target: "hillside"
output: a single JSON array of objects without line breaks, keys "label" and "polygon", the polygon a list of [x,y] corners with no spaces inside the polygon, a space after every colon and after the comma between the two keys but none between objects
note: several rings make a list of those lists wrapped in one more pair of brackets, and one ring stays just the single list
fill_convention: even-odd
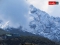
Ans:
[{"label": "hillside", "polygon": [[0,29],[0,35],[7,34],[8,32],[2,29]]},{"label": "hillside", "polygon": [[[7,38],[7,40],[5,40],[5,42],[7,45],[11,45],[9,44],[13,45],[17,45],[22,44],[20,45],[24,44],[23,45],[27,43],[30,45],[36,44],[37,45],[58,45],[58,44],[46,38],[36,35],[32,34],[28,32],[19,31],[21,32],[18,34],[22,34],[17,38],[13,38],[13,37],[10,39]],[[0,30],[0,35],[4,34],[8,33],[7,32],[1,29]],[[16,30],[17,32],[17,29],[13,29]],[[13,33],[11,30],[10,31]],[[16,32],[15,31],[15,33],[16,33]]]},{"label": "hillside", "polygon": [[46,38],[37,36],[21,36],[18,38],[13,38],[10,40],[11,39],[7,40],[6,41],[7,45],[20,45],[18,44],[23,45],[60,45]]},{"label": "hillside", "polygon": [[31,32],[45,37],[50,39],[51,40],[55,41],[60,42],[60,17],[55,17],[51,16],[47,13],[46,12],[41,10],[37,8],[32,5],[31,5],[30,9],[31,7],[30,14],[33,18],[34,20],[31,21],[29,27],[30,25],[31,30],[34,30]]}]

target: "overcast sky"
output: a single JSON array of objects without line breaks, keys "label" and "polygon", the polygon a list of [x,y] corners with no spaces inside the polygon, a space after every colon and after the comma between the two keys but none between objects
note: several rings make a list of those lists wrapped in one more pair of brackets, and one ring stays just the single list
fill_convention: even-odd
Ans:
[{"label": "overcast sky", "polygon": [[28,15],[29,11],[29,6],[25,0],[0,0],[0,20],[3,20],[4,22],[2,27],[4,27],[8,24],[11,26],[17,27],[19,25],[27,25],[27,20],[28,22],[26,15]]},{"label": "overcast sky", "polygon": [[60,5],[59,3],[59,5],[52,5],[54,6],[48,5],[48,1],[58,1],[60,3],[60,1],[60,0],[28,0],[29,3],[34,5],[35,7],[39,8],[39,9],[44,11],[48,13],[49,15],[50,13],[50,16],[60,17]]},{"label": "overcast sky", "polygon": [[[11,26],[17,27],[19,25],[24,25],[26,27],[27,24],[28,26],[28,22],[33,19],[30,15],[29,17],[29,5],[31,5],[31,4],[37,8],[46,12],[51,16],[60,17],[60,4],[58,5],[52,6],[48,5],[48,1],[50,0],[27,0],[27,3],[26,0],[0,0],[0,20],[3,20],[4,22],[2,27],[4,27],[9,24]],[[55,0],[59,2],[60,2],[60,0]]]}]

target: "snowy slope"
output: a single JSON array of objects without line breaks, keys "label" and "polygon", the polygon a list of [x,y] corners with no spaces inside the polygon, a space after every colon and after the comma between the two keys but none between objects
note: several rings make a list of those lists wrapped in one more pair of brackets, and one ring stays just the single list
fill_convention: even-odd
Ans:
[{"label": "snowy slope", "polygon": [[60,18],[58,17],[49,16],[49,14],[36,8],[32,5],[30,7],[30,14],[34,19],[34,20],[30,22],[30,26],[32,30],[33,29],[35,34],[38,34],[48,38],[52,40],[58,40],[59,42],[60,38]]},{"label": "snowy slope", "polygon": [[[29,25],[31,29],[28,29],[27,32],[29,32],[29,30],[34,30],[30,33],[37,34],[37,35],[43,36],[49,38],[49,39],[54,40],[54,41],[57,40],[60,41],[60,17],[53,17],[53,16],[49,16],[49,14],[43,11],[41,11],[40,9],[35,8],[33,5],[30,6],[30,16],[32,16],[35,19],[30,22]],[[10,27],[6,26],[6,28],[9,28],[9,29],[7,29],[7,31],[12,31],[12,32],[15,32],[16,31],[16,32],[18,32],[20,33],[19,30],[17,31],[17,30],[15,30],[15,29],[13,30]],[[25,32],[26,30],[25,29],[23,30]],[[14,31],[15,30],[15,31]]]}]

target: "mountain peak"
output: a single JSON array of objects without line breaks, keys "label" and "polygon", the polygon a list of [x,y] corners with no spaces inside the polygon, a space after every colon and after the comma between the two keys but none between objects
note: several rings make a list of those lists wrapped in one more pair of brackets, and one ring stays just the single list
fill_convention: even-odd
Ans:
[{"label": "mountain peak", "polygon": [[38,9],[32,5],[30,5],[30,10],[31,14],[36,14],[41,16],[45,16],[49,17],[49,14],[44,11],[43,11],[39,9]]},{"label": "mountain peak", "polygon": [[[47,13],[46,12],[36,8],[32,5],[30,6],[31,10],[30,8],[31,16],[35,19],[30,23],[33,23],[34,22],[36,26],[36,27],[37,28],[33,29],[35,33],[36,34],[43,35],[43,36],[48,38],[52,40],[58,40],[59,42],[60,38],[58,37],[60,37],[59,33],[60,35],[59,31],[60,33],[60,18],[51,16]],[[32,25],[34,24],[29,24]],[[58,19],[57,20],[57,18],[58,18]]]},{"label": "mountain peak", "polygon": [[30,5],[30,12],[32,13],[34,13],[38,10],[32,5]]}]

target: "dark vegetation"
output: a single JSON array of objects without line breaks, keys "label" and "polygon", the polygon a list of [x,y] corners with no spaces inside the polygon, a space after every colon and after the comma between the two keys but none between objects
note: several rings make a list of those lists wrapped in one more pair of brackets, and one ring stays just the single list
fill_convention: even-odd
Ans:
[{"label": "dark vegetation", "polygon": [[[0,38],[0,45],[60,45],[56,43],[44,37],[43,37],[29,33],[30,32],[24,32],[20,30],[20,33],[19,34],[21,33],[21,35],[18,35],[17,33],[19,33],[15,31],[16,33],[16,34],[11,34],[9,31],[9,33],[1,29],[0,30],[1,33]],[[5,34],[9,34],[13,36],[9,36]],[[10,31],[13,33],[13,31],[11,29]],[[13,30],[17,30],[19,29],[15,29]],[[4,37],[6,38],[1,38]],[[3,32],[3,33],[2,34],[2,32]]]},{"label": "dark vegetation", "polygon": [[17,45],[21,44],[22,45],[26,45],[27,42],[28,44],[29,45],[34,45],[32,44],[37,45],[59,45],[54,42],[46,38],[33,36],[21,36],[17,38],[13,38],[7,39],[2,41],[3,44],[10,45]]},{"label": "dark vegetation", "polygon": [[4,34],[8,33],[8,32],[2,29],[0,29],[0,36]]}]

